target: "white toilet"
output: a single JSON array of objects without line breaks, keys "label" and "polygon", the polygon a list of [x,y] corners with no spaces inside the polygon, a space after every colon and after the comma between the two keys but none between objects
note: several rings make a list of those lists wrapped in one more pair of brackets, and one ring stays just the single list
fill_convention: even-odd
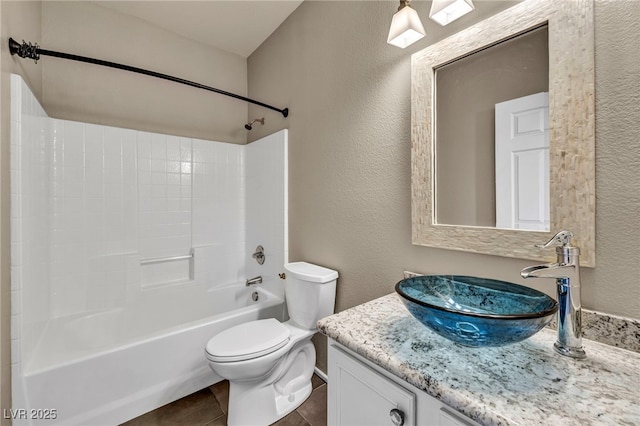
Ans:
[{"label": "white toilet", "polygon": [[290,321],[282,323],[275,319],[256,320],[229,328],[210,339],[206,346],[206,356],[213,371],[230,382],[230,390],[227,422],[229,426],[249,425],[254,426],[271,424],[297,408],[312,393],[311,380],[315,364],[315,349],[310,339],[316,332],[316,321],[333,313],[336,289],[337,271],[304,262],[296,262],[283,265],[286,271],[285,294]]}]

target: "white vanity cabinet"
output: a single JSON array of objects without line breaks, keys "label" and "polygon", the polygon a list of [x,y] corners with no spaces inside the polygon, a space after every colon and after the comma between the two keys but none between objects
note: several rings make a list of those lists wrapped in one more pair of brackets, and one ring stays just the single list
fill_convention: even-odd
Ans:
[{"label": "white vanity cabinet", "polygon": [[328,426],[335,426],[466,426],[478,426],[475,422],[457,413],[423,391],[405,382],[371,363],[332,340],[329,340],[328,358]]}]

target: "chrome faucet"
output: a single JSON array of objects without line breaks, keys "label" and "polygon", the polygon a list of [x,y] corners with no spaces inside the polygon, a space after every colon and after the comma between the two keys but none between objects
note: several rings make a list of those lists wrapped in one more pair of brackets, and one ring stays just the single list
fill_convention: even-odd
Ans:
[{"label": "chrome faucet", "polygon": [[245,285],[248,286],[262,284],[262,276],[258,276],[247,280]]},{"label": "chrome faucet", "polygon": [[265,260],[265,254],[264,249],[262,245],[257,245],[256,250],[252,255],[252,256],[260,265],[264,264]]},{"label": "chrome faucet", "polygon": [[579,248],[571,245],[572,232],[567,231],[561,231],[544,245],[536,245],[536,247],[543,248],[556,247],[557,261],[553,263],[532,266],[523,269],[520,274],[524,278],[555,278],[557,285],[557,297],[559,306],[557,326],[558,330],[558,338],[554,345],[555,351],[562,355],[574,358],[583,358],[587,355],[582,347],[581,330],[581,308],[580,285]]}]

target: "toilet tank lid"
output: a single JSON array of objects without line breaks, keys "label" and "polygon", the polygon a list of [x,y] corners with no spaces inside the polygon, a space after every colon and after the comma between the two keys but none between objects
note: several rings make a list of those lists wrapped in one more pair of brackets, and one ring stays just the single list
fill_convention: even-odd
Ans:
[{"label": "toilet tank lid", "polygon": [[338,272],[334,270],[306,262],[294,262],[285,264],[284,267],[289,274],[298,279],[310,282],[321,283],[326,283],[334,280],[338,278]]}]

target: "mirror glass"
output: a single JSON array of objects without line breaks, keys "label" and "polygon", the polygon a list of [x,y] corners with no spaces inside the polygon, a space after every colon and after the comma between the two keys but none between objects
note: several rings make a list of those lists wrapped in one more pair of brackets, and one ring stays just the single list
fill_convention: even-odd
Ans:
[{"label": "mirror glass", "polygon": [[581,266],[595,266],[595,137],[593,0],[525,0],[412,55],[411,91],[412,185],[412,242],[417,245],[511,257],[546,261],[554,258],[554,252],[541,250],[534,245],[544,243],[562,229],[574,233],[574,244],[581,249]]},{"label": "mirror glass", "polygon": [[545,25],[435,68],[435,92],[434,107],[437,111],[435,129],[435,221],[440,224],[543,230],[549,230],[549,153],[548,114],[548,31]]}]

